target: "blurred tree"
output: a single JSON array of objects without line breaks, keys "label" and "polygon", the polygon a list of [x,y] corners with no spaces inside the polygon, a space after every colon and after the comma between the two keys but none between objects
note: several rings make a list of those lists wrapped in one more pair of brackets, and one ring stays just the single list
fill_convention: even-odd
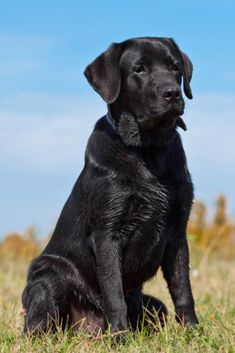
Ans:
[{"label": "blurred tree", "polygon": [[27,228],[24,234],[25,239],[29,239],[27,240],[31,241],[35,242],[37,238],[37,231],[35,227],[31,226],[28,228]]},{"label": "blurred tree", "polygon": [[219,195],[217,198],[215,206],[215,213],[213,222],[215,227],[222,227],[228,223],[227,212],[227,204],[226,199],[224,195]]},{"label": "blurred tree", "polygon": [[188,231],[191,237],[195,244],[199,246],[200,249],[205,249],[209,248],[220,252],[226,255],[233,254],[235,253],[234,245],[234,241],[235,225],[232,221],[230,221],[227,215],[227,206],[226,197],[223,195],[219,195],[216,200],[215,205],[215,211],[211,221],[207,220],[207,211],[205,206],[202,202],[198,201],[193,206],[188,226]]},{"label": "blurred tree", "polygon": [[188,233],[194,236],[194,240],[198,243],[200,243],[206,226],[206,206],[200,201],[195,201],[192,208],[190,219],[188,226]]},{"label": "blurred tree", "polygon": [[[227,206],[226,197],[223,195],[219,195],[216,200],[214,216],[209,220],[207,216],[207,210],[205,205],[203,202],[197,201],[194,203],[188,225],[188,232],[190,236],[190,240],[192,244],[195,244],[199,252],[207,252],[216,251],[221,254],[234,256],[235,252],[235,222],[230,220],[227,214]],[[26,259],[27,261],[38,255],[43,247],[47,244],[51,236],[52,232],[49,233],[48,236],[39,241],[37,235],[37,230],[33,227],[29,227],[23,234],[15,233],[8,234],[0,244],[0,257],[9,257],[15,260],[20,259]]]},{"label": "blurred tree", "polygon": [[15,233],[11,233],[6,236],[4,240],[0,243],[0,253],[1,257],[8,257],[14,260],[21,259],[25,259],[29,260],[38,255],[38,254],[40,250],[40,246],[38,242],[33,238],[29,238],[27,233],[22,235],[23,234]]}]

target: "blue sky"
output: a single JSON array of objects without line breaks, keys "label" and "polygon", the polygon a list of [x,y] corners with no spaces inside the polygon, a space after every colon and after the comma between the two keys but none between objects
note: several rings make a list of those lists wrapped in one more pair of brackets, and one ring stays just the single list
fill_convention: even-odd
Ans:
[{"label": "blue sky", "polygon": [[1,2],[0,9],[0,181],[0,237],[10,231],[22,231],[30,225],[36,226],[41,235],[45,235],[53,228],[61,210],[83,165],[83,158],[85,146],[96,120],[106,112],[105,104],[86,82],[83,71],[87,64],[108,47],[111,42],[118,42],[130,37],[143,36],[168,36],[173,37],[194,63],[194,73],[192,83],[194,101],[186,101],[186,111],[185,118],[189,130],[181,133],[195,185],[196,198],[205,201],[211,208],[215,197],[219,193],[225,193],[228,197],[230,214],[235,217],[235,138],[235,24],[234,19],[235,1],[152,1],[115,1],[108,0],[88,1],[53,1],[10,0]]}]

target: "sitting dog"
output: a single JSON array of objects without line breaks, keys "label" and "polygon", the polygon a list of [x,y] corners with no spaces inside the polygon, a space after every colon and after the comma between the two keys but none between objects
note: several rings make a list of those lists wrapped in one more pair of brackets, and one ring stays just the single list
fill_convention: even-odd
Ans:
[{"label": "sitting dog", "polygon": [[[113,333],[125,330],[130,326],[136,328],[150,319],[154,320],[150,313],[157,313],[162,322],[167,311],[163,303],[152,297],[142,294],[143,283],[156,274],[157,270],[161,267],[174,303],[177,320],[184,324],[194,324],[198,322],[195,312],[189,276],[189,259],[186,229],[193,197],[193,187],[180,137],[177,128],[187,129],[183,120],[184,104],[181,88],[182,80],[185,96],[192,98],[190,83],[192,72],[192,64],[187,55],[183,53],[171,38],[146,37],[130,39],[118,44],[113,44],[87,67],[84,73],[88,81],[108,105],[108,113],[97,122],[88,142],[85,154],[85,165],[63,209],[51,239],[41,255],[32,261],[27,278],[27,284],[22,296],[23,306],[26,312],[25,321],[25,331],[44,331],[56,322],[69,327],[82,328],[94,334],[109,327]],[[147,307],[147,315],[143,315],[143,307]]]}]

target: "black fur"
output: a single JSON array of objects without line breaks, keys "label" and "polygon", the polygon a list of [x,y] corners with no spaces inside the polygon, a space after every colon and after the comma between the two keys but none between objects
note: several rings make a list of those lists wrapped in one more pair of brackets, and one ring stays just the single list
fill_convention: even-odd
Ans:
[{"label": "black fur", "polygon": [[93,333],[106,328],[109,322],[112,332],[128,329],[128,322],[134,329],[140,324],[143,317],[142,305],[148,306],[147,320],[155,309],[161,321],[167,313],[165,306],[156,299],[142,295],[141,290],[144,282],[153,276],[161,266],[175,306],[177,320],[183,323],[197,323],[189,277],[189,259],[186,235],[186,228],[193,197],[193,188],[177,126],[187,129],[181,116],[184,110],[184,103],[180,86],[183,77],[185,94],[192,99],[190,84],[192,73],[192,65],[188,57],[181,52],[173,40],[168,38],[135,38],[112,46],[87,67],[85,74],[89,82],[108,104],[108,114],[97,122],[88,143],[85,155],[85,165],[63,209],[52,237],[42,254],[33,261],[29,269],[26,287],[23,294],[23,305],[26,311],[25,331],[45,331],[49,325],[59,324],[78,327],[83,320],[83,328]]}]

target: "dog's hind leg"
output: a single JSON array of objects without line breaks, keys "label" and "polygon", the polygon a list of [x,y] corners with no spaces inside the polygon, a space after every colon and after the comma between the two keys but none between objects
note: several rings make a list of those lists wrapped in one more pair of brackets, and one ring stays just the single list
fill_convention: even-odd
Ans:
[{"label": "dog's hind leg", "polygon": [[25,319],[24,332],[45,332],[50,327],[55,328],[58,324],[65,328],[68,312],[69,290],[67,282],[62,273],[61,269],[51,265],[49,259],[40,258],[32,263],[29,273],[27,284],[23,292],[22,298],[22,302],[25,313]]},{"label": "dog's hind leg", "polygon": [[167,319],[167,310],[165,305],[158,299],[148,295],[143,294],[142,297],[142,316],[144,320],[144,325],[151,324],[151,322],[155,328],[156,324],[160,324],[163,327]]},{"label": "dog's hind leg", "polygon": [[49,277],[38,278],[36,281],[29,281],[23,293],[22,299],[23,305],[25,312],[25,319],[24,332],[45,332],[49,327],[54,328],[58,325],[62,325],[64,327],[66,323],[66,300],[67,296],[66,289],[63,287],[59,288],[60,282],[58,278],[54,277],[52,282]]}]

